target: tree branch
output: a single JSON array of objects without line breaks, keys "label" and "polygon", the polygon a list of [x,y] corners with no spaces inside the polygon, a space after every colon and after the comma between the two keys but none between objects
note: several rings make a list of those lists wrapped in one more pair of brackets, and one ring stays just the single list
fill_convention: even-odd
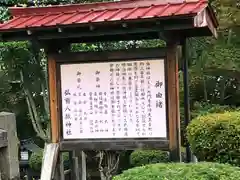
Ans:
[{"label": "tree branch", "polygon": [[29,114],[30,114],[30,118],[32,122],[33,127],[36,133],[39,134],[39,130],[35,122],[33,114],[30,103],[28,97],[25,97],[27,103]]},{"label": "tree branch", "polygon": [[112,174],[117,172],[115,171],[117,171],[120,159],[120,154],[117,154],[117,159],[114,166],[110,172]]},{"label": "tree branch", "polygon": [[104,151],[99,151],[99,164],[98,165],[101,178],[101,180],[105,180],[106,179],[106,175],[104,171],[104,167],[103,169],[102,164],[104,157]]},{"label": "tree branch", "polygon": [[35,121],[36,124],[39,130],[39,133],[40,137],[44,139],[44,140],[48,140],[48,136],[47,138],[46,133],[44,130],[42,125],[41,124],[40,118],[37,111],[35,102],[34,101],[31,94],[28,89],[25,89],[24,87],[27,96],[29,100],[30,104],[32,108],[33,114]]},{"label": "tree branch", "polygon": [[[24,85],[23,85],[23,89],[27,103],[29,111],[30,116],[34,129],[39,137],[43,139],[44,140],[48,140],[48,136],[47,138],[46,133],[43,128],[41,124],[40,119],[38,113],[36,109],[36,105],[33,99],[31,94],[27,88],[26,89]],[[20,75],[22,83],[23,84],[24,84],[23,72],[21,71],[20,70]]]},{"label": "tree branch", "polygon": [[46,95],[46,88],[44,84],[44,82],[42,82],[41,85],[41,91],[43,92],[43,96],[44,108],[46,115],[49,116],[49,106],[48,95]]}]

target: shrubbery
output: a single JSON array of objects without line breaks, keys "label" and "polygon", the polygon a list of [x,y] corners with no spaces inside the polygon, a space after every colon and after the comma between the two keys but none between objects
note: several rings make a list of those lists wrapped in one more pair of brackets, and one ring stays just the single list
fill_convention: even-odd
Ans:
[{"label": "shrubbery", "polygon": [[31,154],[29,161],[29,164],[32,169],[36,171],[40,171],[41,169],[43,154],[43,150],[40,151],[36,153],[35,152]]},{"label": "shrubbery", "polygon": [[[32,169],[36,171],[40,171],[41,170],[42,162],[43,154],[43,150],[40,151],[36,153],[32,153],[32,155],[31,155],[29,160],[29,164]],[[63,157],[65,162],[69,159],[68,153],[63,153]]]},{"label": "shrubbery", "polygon": [[200,161],[215,161],[223,163],[229,163],[235,165],[240,165],[240,111],[233,112],[229,112],[208,114],[201,116],[199,116],[190,123],[187,129],[187,134],[188,140],[192,149],[194,153]]},{"label": "shrubbery", "polygon": [[[236,108],[235,107],[227,106],[228,105],[211,104],[203,102],[195,102],[192,106],[191,115],[191,119],[197,118],[199,116],[208,115],[206,114],[213,113],[223,113],[226,111],[232,111]],[[184,105],[182,102],[180,109],[181,115],[181,132],[182,138],[181,136],[182,145],[185,146],[186,144],[186,130],[184,120]]]},{"label": "shrubbery", "polygon": [[212,104],[201,102],[195,102],[193,105],[193,109],[191,113],[191,118],[193,118],[193,119],[197,117],[198,116],[202,115],[206,115],[210,113],[223,113],[227,111],[232,111],[237,108],[226,105]]},{"label": "shrubbery", "polygon": [[135,166],[139,166],[143,165],[156,163],[163,162],[169,162],[169,157],[168,152],[159,150],[137,150],[131,153],[130,159],[131,165],[135,167]]},{"label": "shrubbery", "polygon": [[214,163],[207,163],[203,162],[205,163],[199,163],[195,164],[189,163],[190,164],[178,163],[174,163],[163,164],[165,163],[157,164],[153,164],[145,166],[138,167],[125,171],[121,174],[113,178],[115,179],[112,180],[234,180],[239,179],[240,175],[240,168],[229,165],[220,164]]}]

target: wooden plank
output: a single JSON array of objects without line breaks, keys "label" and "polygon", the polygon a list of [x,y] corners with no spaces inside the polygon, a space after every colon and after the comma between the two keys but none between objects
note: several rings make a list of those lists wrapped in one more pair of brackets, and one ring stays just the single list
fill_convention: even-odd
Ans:
[{"label": "wooden plank", "polygon": [[48,57],[48,75],[49,81],[50,105],[50,110],[51,128],[51,137],[52,143],[57,143],[59,140],[59,128],[58,113],[58,109],[57,92],[57,88],[56,71],[56,62],[54,58],[49,54]]},{"label": "wooden plank", "polygon": [[79,152],[81,153],[81,159],[82,157],[81,162],[81,177],[82,179],[80,180],[87,180],[87,172],[86,157],[86,153],[85,155],[84,151]]},{"label": "wooden plank", "polygon": [[60,147],[61,151],[81,150],[125,150],[144,149],[157,149],[168,150],[169,148],[169,141],[165,139],[157,139],[159,140],[153,139],[149,139],[141,140],[137,139],[135,140],[131,139],[127,140],[106,140],[102,139],[100,140],[71,140],[60,142]]},{"label": "wooden plank", "polygon": [[68,53],[54,54],[50,55],[58,62],[56,63],[74,63],[79,62],[77,63],[90,62],[95,62],[106,61],[111,62],[109,61],[124,60],[138,59],[153,58],[165,58],[166,56],[166,48],[138,48],[140,49],[136,49],[120,50],[113,51],[87,52],[75,52]]},{"label": "wooden plank", "polygon": [[87,180],[87,176],[86,161],[86,156],[84,152],[82,151],[78,151],[77,149],[76,153],[77,151],[76,155],[78,158],[78,162],[79,174],[80,180]]},{"label": "wooden plank", "polygon": [[78,159],[76,151],[73,151],[73,169],[74,171],[73,172],[74,180],[80,180],[79,163],[78,165],[78,163],[79,159]]},{"label": "wooden plank", "polygon": [[168,85],[167,83],[168,97],[168,109],[169,129],[169,139],[170,159],[173,161],[177,161],[177,162],[181,161],[181,154],[180,149],[181,145],[180,140],[180,122],[179,101],[179,85],[178,64],[177,41],[171,41],[173,42],[168,42],[167,47],[167,70],[166,68],[167,73],[167,77]]},{"label": "wooden plank", "polygon": [[59,155],[56,167],[54,178],[56,180],[65,180],[64,169],[64,161],[62,152],[59,152]]},{"label": "wooden plank", "polygon": [[59,144],[55,143],[50,143],[52,144],[47,144],[44,149],[43,161],[41,171],[41,179],[39,180],[51,180],[53,178],[57,162],[59,150]]},{"label": "wooden plank", "polygon": [[60,152],[59,155],[59,176],[60,176],[59,180],[65,180],[64,167],[64,160],[62,152]]},{"label": "wooden plank", "polygon": [[[127,28],[123,27],[122,24],[115,24],[109,27],[104,26],[106,27],[103,28],[99,26],[94,26],[96,30],[90,31],[89,28],[91,26],[86,26],[79,29],[79,27],[65,28],[63,32],[61,33],[56,33],[56,31],[48,31],[48,34],[40,30],[33,35],[35,35],[41,40],[63,39],[69,39],[73,38],[77,39],[82,37],[86,38],[99,37],[104,37],[113,35],[115,36],[114,40],[116,40],[120,35],[120,37],[124,35],[130,35],[134,36],[134,35],[158,32],[163,31],[178,30],[182,30],[194,28],[193,24],[192,23],[192,17],[181,17],[183,18],[171,19],[167,21],[166,20],[158,21],[158,23],[154,22],[155,21],[136,23],[127,23],[126,21],[127,27]],[[108,31],[110,27],[111,31]]]}]

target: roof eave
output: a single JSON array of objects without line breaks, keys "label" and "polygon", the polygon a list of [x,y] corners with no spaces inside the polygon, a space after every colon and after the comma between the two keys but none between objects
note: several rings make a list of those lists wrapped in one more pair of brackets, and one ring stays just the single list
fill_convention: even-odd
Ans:
[{"label": "roof eave", "polygon": [[39,31],[44,31],[44,32],[49,30],[61,28],[61,29],[82,28],[87,28],[85,27],[97,29],[103,27],[107,28],[115,26],[119,26],[123,27],[128,28],[129,26],[134,24],[136,28],[147,25],[150,23],[155,24],[160,24],[165,25],[166,23],[170,24],[169,23],[174,21],[173,26],[176,26],[176,22],[181,25],[183,21],[187,21],[193,18],[196,14],[196,13],[192,14],[184,15],[165,17],[153,17],[141,19],[119,20],[115,21],[97,22],[76,23],[72,24],[60,24],[49,26],[38,26],[34,27],[16,28],[12,28],[0,29],[0,34],[9,33],[19,32],[23,31],[27,32],[28,31],[35,31],[41,32]]},{"label": "roof eave", "polygon": [[[31,29],[26,28],[24,29],[19,29],[9,32],[10,31],[0,32],[1,38],[2,36],[2,41],[19,40],[27,40],[31,39],[46,40],[50,40],[51,38],[55,40],[67,39],[71,40],[76,39],[89,39],[89,37],[99,37],[100,41],[104,38],[118,41],[119,40],[124,40],[124,36],[130,36],[128,40],[132,40],[135,38],[146,38],[146,34],[152,33],[152,36],[147,38],[154,39],[159,38],[159,32],[163,32],[167,31],[176,33],[177,32],[181,33],[186,30],[190,31],[191,29],[195,31],[194,33],[209,36],[209,31],[203,30],[209,27],[204,27],[198,28],[194,27],[194,18],[197,14],[192,14],[187,16],[183,16],[173,17],[167,20],[165,19],[161,19],[157,18],[153,19],[148,19],[136,21],[123,21],[108,23],[95,23],[77,24],[73,26],[55,26],[47,28],[43,27]],[[164,20],[168,23],[164,25]],[[110,27],[113,31],[108,31]]]},{"label": "roof eave", "polygon": [[194,26],[197,28],[206,27],[211,31],[213,36],[216,38],[218,37],[217,30],[217,26],[216,17],[214,16],[212,16],[211,11],[210,13],[209,8],[206,8],[204,9],[197,14],[194,18]]}]

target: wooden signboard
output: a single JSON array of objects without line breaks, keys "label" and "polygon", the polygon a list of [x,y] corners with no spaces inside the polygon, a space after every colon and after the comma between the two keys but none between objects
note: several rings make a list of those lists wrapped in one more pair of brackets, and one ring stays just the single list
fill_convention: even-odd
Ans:
[{"label": "wooden signboard", "polygon": [[74,149],[85,150],[95,149],[114,150],[144,148],[169,149],[169,135],[168,102],[166,67],[166,55],[167,53],[165,49],[144,49],[142,50],[130,50],[107,52],[69,53],[56,54],[51,56],[56,61],[57,75],[57,86],[60,126],[60,150],[72,150]]},{"label": "wooden signboard", "polygon": [[61,82],[62,116],[62,121],[63,127],[62,131],[64,140],[75,139],[110,139],[115,138],[119,139],[130,138],[167,138],[166,121],[166,109],[165,86],[164,59],[158,59],[141,59],[112,62],[84,63],[64,64],[60,65]]}]

